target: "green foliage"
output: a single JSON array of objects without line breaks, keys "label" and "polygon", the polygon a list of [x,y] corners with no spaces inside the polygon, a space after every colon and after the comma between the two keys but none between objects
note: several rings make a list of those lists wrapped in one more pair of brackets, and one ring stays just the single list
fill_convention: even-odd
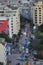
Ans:
[{"label": "green foliage", "polygon": [[29,20],[30,26],[32,26],[33,28],[34,25],[32,20]]},{"label": "green foliage", "polygon": [[17,44],[19,42],[19,38],[17,38],[16,41]]},{"label": "green foliage", "polygon": [[32,43],[32,39],[30,39],[30,44],[29,49],[31,50],[33,48]]},{"label": "green foliage", "polygon": [[20,16],[21,28],[24,28],[26,23],[26,20],[25,19],[22,15]]},{"label": "green foliage", "polygon": [[39,50],[43,50],[43,45],[40,44],[39,46]]},{"label": "green foliage", "polygon": [[39,31],[43,32],[43,24],[39,26],[38,29]]},{"label": "green foliage", "polygon": [[38,30],[35,32],[36,38],[40,39],[43,38],[43,24],[39,26],[38,25]]},{"label": "green foliage", "polygon": [[39,59],[43,59],[43,55],[39,54],[38,55],[34,55],[34,57]]},{"label": "green foliage", "polygon": [[24,28],[25,26],[25,22],[23,22],[25,21],[21,22],[21,27]]},{"label": "green foliage", "polygon": [[9,36],[4,33],[0,33],[0,37],[3,38],[5,38],[6,43],[7,42],[11,42],[12,40],[13,39],[9,38]]},{"label": "green foliage", "polygon": [[30,43],[30,48],[29,49],[31,50],[33,48],[31,44]]},{"label": "green foliage", "polygon": [[40,43],[41,44],[43,45],[43,38]]},{"label": "green foliage", "polygon": [[18,34],[20,37],[21,31],[21,30],[19,30]]},{"label": "green foliage", "polygon": [[43,50],[43,40],[41,40],[39,46],[38,45],[38,50]]},{"label": "green foliage", "polygon": [[43,59],[43,55],[39,54],[37,58],[42,59]]},{"label": "green foliage", "polygon": [[43,33],[39,31],[36,31],[35,34],[38,39],[39,39],[43,38]]}]

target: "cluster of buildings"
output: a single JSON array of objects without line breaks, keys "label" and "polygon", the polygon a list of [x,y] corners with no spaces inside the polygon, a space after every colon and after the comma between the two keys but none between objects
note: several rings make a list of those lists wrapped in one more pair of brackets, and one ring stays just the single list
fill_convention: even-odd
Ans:
[{"label": "cluster of buildings", "polygon": [[0,33],[4,32],[5,33],[9,35],[9,37],[11,37],[12,39],[13,34],[18,34],[18,33],[20,29],[20,8],[18,6],[14,5],[4,5],[0,4]]},{"label": "cluster of buildings", "polygon": [[42,1],[38,0],[21,0],[22,5],[21,8],[21,13],[24,17],[28,19],[32,19],[33,23],[36,25],[41,26],[39,25],[43,24],[43,1],[41,0]]},{"label": "cluster of buildings", "polygon": [[[4,33],[8,35],[9,35],[9,36],[11,39],[13,35],[16,34],[17,35],[20,29],[20,12],[22,15],[23,12],[22,11],[23,9],[26,13],[25,16],[27,14],[28,16],[28,12],[31,11],[31,19],[32,19],[34,24],[40,26],[42,23],[43,25],[43,2],[41,1],[39,1],[35,3],[31,6],[31,10],[29,10],[30,8],[29,4],[28,6],[29,2],[28,0],[22,0],[22,4],[21,5],[17,3],[19,2],[17,2],[14,6],[14,2],[13,5],[11,1],[10,4],[8,2],[8,6],[6,3],[5,5],[0,3],[0,33]],[[7,59],[6,61],[7,58],[6,53],[5,41],[4,43],[5,39],[1,38],[0,39],[0,53],[1,51],[0,56],[0,62],[4,64],[2,65],[6,65],[7,61],[6,63]],[[19,1],[21,0],[17,0]],[[16,2],[16,1],[15,0],[15,2]],[[30,11],[27,11],[28,10]],[[24,15],[24,14],[23,13],[23,15]],[[3,51],[2,52],[2,50],[3,50]]]},{"label": "cluster of buildings", "polygon": [[[17,35],[20,29],[20,12],[22,14],[23,13],[23,15],[28,17],[27,13],[28,14],[28,8],[30,8],[28,6],[29,1],[28,0],[22,1],[20,0],[17,1],[17,0],[13,1],[12,0],[7,2],[7,3],[6,2],[0,3],[0,33],[5,33],[6,34],[9,35],[10,38],[12,38],[13,35],[16,34]],[[18,2],[21,1],[21,4]],[[24,13],[25,12],[25,13]],[[24,14],[25,14],[25,15]]]},{"label": "cluster of buildings", "polygon": [[[5,4],[5,5],[0,3],[0,33],[5,33],[9,35],[9,37],[13,38],[12,37],[15,33],[17,35],[20,29],[20,14],[23,14],[23,16],[28,18],[28,20],[31,15],[31,19],[32,19],[34,24],[36,25],[40,25],[43,24],[43,2],[41,1],[39,1],[35,3],[30,7],[29,4],[30,1],[27,0],[23,1],[25,0],[22,1],[20,0],[16,1],[16,0],[13,2],[8,1],[10,2]],[[19,2],[18,4],[18,1],[21,1],[21,5]],[[14,4],[14,2],[15,2],[15,3]],[[10,4],[9,5],[9,3],[10,3]]]}]

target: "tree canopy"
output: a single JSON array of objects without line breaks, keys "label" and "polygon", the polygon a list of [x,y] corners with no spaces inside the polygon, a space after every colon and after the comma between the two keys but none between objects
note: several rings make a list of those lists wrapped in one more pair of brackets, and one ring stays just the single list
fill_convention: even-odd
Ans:
[{"label": "tree canopy", "polygon": [[39,26],[38,29],[39,31],[43,32],[43,24]]},{"label": "tree canopy", "polygon": [[40,42],[39,47],[38,45],[38,50],[43,50],[43,38]]},{"label": "tree canopy", "polygon": [[22,15],[20,16],[21,28],[24,28],[26,23],[26,20],[25,19]]},{"label": "tree canopy", "polygon": [[9,36],[4,33],[0,33],[0,37],[3,38],[5,38],[6,43],[7,42],[11,42],[12,40]]}]

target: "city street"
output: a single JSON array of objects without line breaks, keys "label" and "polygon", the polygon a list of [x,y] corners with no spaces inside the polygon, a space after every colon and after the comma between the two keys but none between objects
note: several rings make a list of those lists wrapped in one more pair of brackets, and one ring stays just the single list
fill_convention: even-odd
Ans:
[{"label": "city street", "polygon": [[37,1],[35,0],[10,0],[12,1],[8,0],[4,0],[2,1],[0,0],[0,65],[43,65],[43,1],[41,0],[42,1],[38,0]]},{"label": "city street", "polygon": [[[30,36],[31,36],[31,29],[30,29],[30,24],[29,23],[26,23],[24,30],[23,28],[21,33],[23,34],[20,36],[19,43],[18,44],[20,48],[15,48],[18,49],[18,51],[15,50],[14,48],[12,53],[13,54],[8,56],[8,60],[11,61],[11,65],[17,65],[18,63],[20,63],[20,65],[25,65],[25,64],[28,61],[28,63],[32,64],[32,65],[43,65],[43,62],[41,63],[40,60],[37,61],[33,60],[34,56],[31,54],[33,52],[31,51],[31,53],[28,52],[27,51],[25,52],[25,50],[23,50],[24,48],[23,46],[26,43],[27,44],[27,42],[30,42]],[[27,60],[25,61],[25,58],[21,57],[23,54],[24,53],[24,57],[26,53],[28,53],[28,58],[29,60]],[[23,49],[20,50],[20,48],[23,48]],[[23,33],[25,32],[26,34]],[[13,52],[15,52],[14,54]],[[26,42],[27,41],[27,42]],[[33,41],[34,42],[34,41]],[[26,48],[25,48],[26,49]],[[22,50],[22,51],[21,50]],[[16,51],[16,52],[15,51]],[[21,52],[20,52],[21,51]]]},{"label": "city street", "polygon": [[[20,47],[24,44],[26,43],[27,45],[26,41],[29,42],[30,42],[29,39],[30,41],[30,37],[29,37],[31,33],[30,26],[29,22],[28,24],[27,22],[24,29],[23,28],[21,33],[23,34],[22,37],[20,37],[19,43],[18,43]],[[20,59],[20,57],[22,54],[23,53],[26,51],[23,52],[22,50],[22,53],[18,54],[20,53],[12,53],[12,55],[8,56],[8,58],[11,62],[11,65],[17,65],[15,64],[20,63],[20,65],[24,65],[24,63],[26,62],[22,61],[16,59]],[[29,54],[28,53],[29,57],[29,61],[32,60],[32,56]],[[24,33],[25,31],[26,35]],[[19,52],[18,50],[17,52]],[[14,49],[14,51],[15,51],[15,50]],[[24,55],[25,55],[25,54],[24,53]]]},{"label": "city street", "polygon": [[8,60],[12,61],[11,62],[11,65],[16,65],[18,63],[22,63],[20,64],[22,65],[22,64],[23,63],[16,59],[20,58],[20,55],[22,54],[13,54],[9,56],[8,55]]}]

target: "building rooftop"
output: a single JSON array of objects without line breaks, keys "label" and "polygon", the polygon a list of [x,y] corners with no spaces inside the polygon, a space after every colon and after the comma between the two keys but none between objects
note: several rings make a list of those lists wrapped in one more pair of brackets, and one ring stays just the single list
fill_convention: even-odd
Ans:
[{"label": "building rooftop", "polygon": [[14,10],[18,9],[18,7],[11,6],[12,10]]},{"label": "building rooftop", "polygon": [[18,9],[18,6],[8,5],[7,4],[8,8],[12,8],[10,9],[14,10]]},{"label": "building rooftop", "polygon": [[0,43],[3,42],[5,42],[5,39],[4,38],[0,38]]}]

